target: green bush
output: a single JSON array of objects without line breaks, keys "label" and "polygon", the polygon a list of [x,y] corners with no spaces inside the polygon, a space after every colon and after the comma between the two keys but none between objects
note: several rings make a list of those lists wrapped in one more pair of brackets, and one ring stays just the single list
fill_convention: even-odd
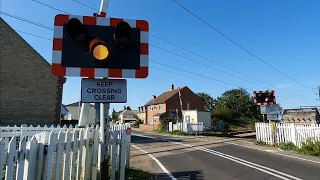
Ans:
[{"label": "green bush", "polygon": [[254,144],[257,145],[263,146],[267,144],[266,143],[262,141],[255,141]]},{"label": "green bush", "polygon": [[295,144],[291,142],[286,142],[288,143],[281,143],[279,144],[279,148],[285,150],[289,151],[293,151],[297,150],[297,148]]},{"label": "green bush", "polygon": [[189,135],[185,132],[180,130],[176,130],[169,132],[169,134],[178,135],[186,136]]},{"label": "green bush", "polygon": [[320,141],[315,141],[310,138],[307,141],[303,142],[301,148],[298,149],[298,152],[304,154],[314,156],[319,156],[320,158]]},{"label": "green bush", "polygon": [[152,174],[148,172],[142,170],[134,169],[126,169],[125,172],[125,180],[153,180],[154,178]]},{"label": "green bush", "polygon": [[5,180],[6,167],[6,163],[5,163],[2,170],[2,180]]},{"label": "green bush", "polygon": [[138,128],[139,128],[140,124],[142,124],[142,123],[141,119],[137,119],[136,122],[135,127]]},{"label": "green bush", "polygon": [[156,131],[161,132],[167,132],[169,129],[169,122],[172,122],[172,118],[170,117],[163,117],[162,119],[161,117],[160,124],[158,126]]}]

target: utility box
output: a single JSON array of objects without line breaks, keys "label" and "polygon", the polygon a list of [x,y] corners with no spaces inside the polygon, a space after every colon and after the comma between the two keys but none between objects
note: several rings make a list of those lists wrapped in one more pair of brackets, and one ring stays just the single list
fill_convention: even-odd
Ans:
[{"label": "utility box", "polygon": [[207,111],[193,110],[183,110],[183,119],[184,123],[198,123],[202,122],[204,127],[204,130],[211,130],[211,113]]}]

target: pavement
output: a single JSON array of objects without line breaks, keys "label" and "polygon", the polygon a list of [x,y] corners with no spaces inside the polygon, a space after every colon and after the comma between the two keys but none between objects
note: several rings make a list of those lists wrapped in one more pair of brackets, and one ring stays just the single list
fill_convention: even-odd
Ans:
[{"label": "pavement", "polygon": [[256,146],[250,140],[242,138],[208,137],[200,136],[194,137],[190,137],[171,135],[156,133],[149,133],[132,130],[131,167],[145,170],[157,175],[156,179],[211,180],[273,180],[277,179],[290,180],[320,180],[320,158],[301,155],[298,155],[292,152],[281,151],[279,148]]}]

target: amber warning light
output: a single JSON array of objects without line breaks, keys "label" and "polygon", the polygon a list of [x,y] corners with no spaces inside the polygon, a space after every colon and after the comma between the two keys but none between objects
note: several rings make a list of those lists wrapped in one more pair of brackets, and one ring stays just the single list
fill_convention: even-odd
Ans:
[{"label": "amber warning light", "polygon": [[105,43],[101,39],[97,38],[96,38],[92,40],[91,41],[89,47],[91,53],[94,58],[98,60],[105,60],[107,59],[109,55],[109,51]]},{"label": "amber warning light", "polygon": [[101,60],[105,60],[107,59],[109,55],[109,51],[107,46],[105,42],[99,38],[91,36],[79,19],[73,18],[67,22],[67,29],[69,37],[77,44],[82,45],[90,48],[88,49],[92,55],[94,59],[101,61]]}]

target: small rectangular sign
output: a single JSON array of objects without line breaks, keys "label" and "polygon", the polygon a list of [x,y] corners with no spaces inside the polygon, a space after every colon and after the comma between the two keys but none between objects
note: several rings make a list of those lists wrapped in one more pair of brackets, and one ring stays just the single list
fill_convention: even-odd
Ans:
[{"label": "small rectangular sign", "polygon": [[267,120],[278,120],[278,114],[267,114]]},{"label": "small rectangular sign", "polygon": [[81,102],[84,103],[126,103],[127,101],[127,81],[124,79],[89,79],[83,78],[81,82]]},{"label": "small rectangular sign", "polygon": [[279,105],[267,105],[263,106],[260,106],[261,114],[281,114],[281,109]]}]

